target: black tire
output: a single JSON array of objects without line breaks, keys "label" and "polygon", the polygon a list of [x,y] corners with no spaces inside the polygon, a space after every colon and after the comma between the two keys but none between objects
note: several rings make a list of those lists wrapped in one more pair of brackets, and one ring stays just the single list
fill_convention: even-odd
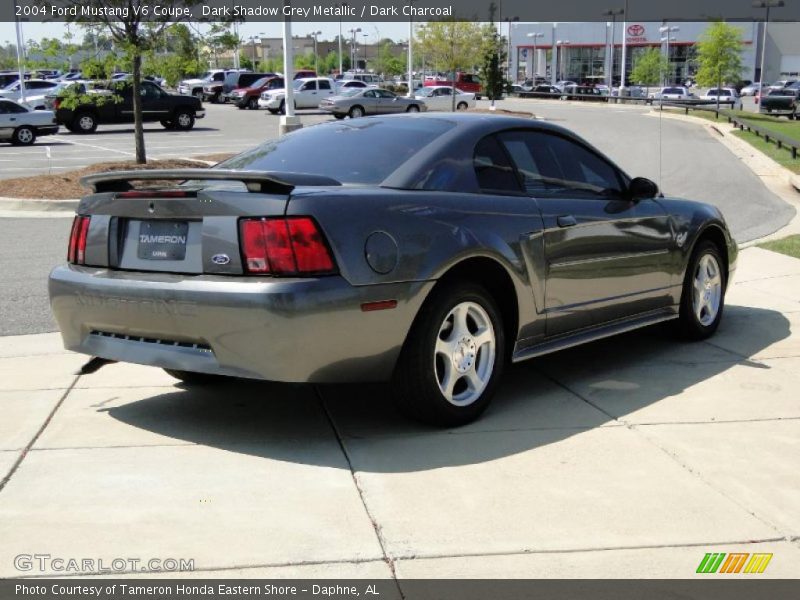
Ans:
[{"label": "black tire", "polygon": [[[696,341],[708,338],[715,333],[721,320],[723,313],[727,279],[726,264],[721,255],[718,246],[709,240],[702,240],[696,246],[688,263],[681,296],[679,323],[679,332],[682,338]],[[695,280],[705,256],[710,256],[716,264],[720,279],[719,302],[715,317],[711,321],[704,323],[695,310]],[[706,317],[710,316],[706,311]]]},{"label": "black tire", "polygon": [[239,110],[242,110],[246,108],[248,106],[243,104],[237,103],[236,105]]},{"label": "black tire", "polygon": [[214,95],[210,97],[210,102],[213,104],[219,104],[220,102],[220,94],[214,94]]},{"label": "black tire", "polygon": [[364,108],[359,105],[355,105],[349,110],[348,115],[351,119],[363,117],[365,114]]},{"label": "black tire", "polygon": [[257,110],[259,109],[258,102],[258,98],[254,97],[251,97],[248,101],[247,105],[249,110]]},{"label": "black tire", "polygon": [[420,112],[420,109],[418,105],[412,104],[407,108],[406,112],[411,113],[416,113]]},{"label": "black tire", "polygon": [[[506,358],[505,341],[502,318],[493,298],[482,286],[471,283],[457,283],[436,288],[428,298],[417,316],[406,340],[396,367],[393,379],[393,392],[396,404],[401,412],[416,420],[439,426],[458,426],[466,424],[478,418],[488,406],[501,376]],[[439,378],[443,376],[443,357],[434,350],[452,309],[464,303],[479,306],[490,321],[494,335],[494,356],[482,356],[485,346],[475,350],[468,370],[477,369],[481,360],[487,360],[491,366],[485,385],[479,395],[468,403],[461,405],[448,401],[440,388]],[[463,385],[461,394],[470,392],[466,388],[465,374],[451,370],[455,378],[453,393]]]},{"label": "black tire", "polygon": [[203,93],[202,88],[193,90],[192,95],[197,98],[202,102],[203,100]]},{"label": "black tire", "polygon": [[73,127],[75,132],[83,134],[89,134],[94,132],[97,127],[97,120],[95,115],[90,112],[84,111],[76,114],[73,119]]},{"label": "black tire", "polygon": [[281,100],[278,111],[280,115],[281,114],[286,114],[286,107],[285,100]]},{"label": "black tire", "polygon": [[36,130],[32,127],[24,125],[17,128],[14,132],[11,140],[13,145],[24,146],[32,145],[36,139]]},{"label": "black tire", "polygon": [[179,380],[188,385],[211,385],[223,383],[232,379],[224,376],[187,371],[168,369],[165,368],[164,371],[171,376]]},{"label": "black tire", "polygon": [[187,131],[192,129],[195,123],[195,117],[193,113],[187,110],[180,110],[176,111],[172,120],[175,129],[180,130]]},{"label": "black tire", "polygon": [[465,102],[459,102],[456,107],[456,110],[461,111],[467,110],[468,108],[468,104]]}]

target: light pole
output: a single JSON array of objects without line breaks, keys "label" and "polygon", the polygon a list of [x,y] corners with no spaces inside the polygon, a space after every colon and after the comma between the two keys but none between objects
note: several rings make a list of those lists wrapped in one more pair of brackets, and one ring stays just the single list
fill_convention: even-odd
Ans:
[{"label": "light pole", "polygon": [[26,89],[24,75],[24,69],[22,51],[23,53],[21,25],[18,16],[15,16],[15,23],[17,43],[16,47],[18,72],[20,85],[20,94],[19,101],[23,104],[26,100]]},{"label": "light pole", "polygon": [[536,67],[537,53],[536,42],[537,38],[543,37],[545,35],[539,31],[534,33],[528,33],[527,36],[528,38],[532,38],[533,43],[532,71],[531,75],[535,82],[535,78],[537,74]]},{"label": "light pole", "polygon": [[314,45],[315,72],[319,77],[318,60],[318,36],[322,34],[322,31],[312,31],[309,35],[313,37]]},{"label": "light pole", "polygon": [[676,41],[676,38],[671,36],[672,33],[681,31],[679,26],[666,26],[666,25],[659,28],[660,33],[665,34],[660,40],[667,43],[666,44],[667,70],[664,81],[665,85],[671,85],[672,75],[670,51],[670,41]]},{"label": "light pole", "polygon": [[763,86],[765,62],[767,32],[771,8],[780,8],[785,6],[784,0],[757,0],[751,5],[755,8],[766,8],[766,16],[763,30],[760,65],[758,98],[763,98]]},{"label": "light pole", "polygon": [[512,23],[519,22],[519,16],[513,17],[507,17],[503,20],[508,23],[508,37],[506,65],[506,79],[511,82],[511,60],[512,42],[511,38],[512,34]]},{"label": "light pole", "polygon": [[342,9],[339,19],[339,28],[338,47],[339,69],[339,75],[341,76],[343,72],[343,60],[342,37],[342,17],[341,13],[344,13],[344,9],[348,6],[348,2],[343,2],[339,5]]},{"label": "light pole", "polygon": [[[609,88],[609,96],[611,93],[611,89],[613,86],[613,74],[614,66],[615,44],[616,16],[623,14],[624,9],[608,9],[601,14],[604,16],[612,16],[612,24],[610,46],[609,67],[608,69],[607,84]],[[624,37],[624,31],[623,33],[623,39]]]},{"label": "light pole", "polygon": [[[413,77],[413,51],[412,49],[414,32],[413,29],[413,18],[412,11],[408,10],[410,15],[409,20],[409,28],[408,43],[407,64],[408,90],[407,96],[410,98],[414,96]],[[409,0],[408,5],[410,10],[413,0]]]},{"label": "light pole", "polygon": [[257,55],[256,48],[256,39],[260,42],[261,36],[265,35],[262,31],[257,35],[253,35],[248,38],[252,45],[253,55],[252,64],[253,62],[253,71],[256,72],[258,71],[257,65],[258,65]]},{"label": "light pole", "polygon": [[623,37],[622,41],[621,72],[620,96],[622,96],[622,90],[626,88],[627,54],[627,29],[628,7],[628,0],[625,1],[623,12]]},{"label": "light pole", "polygon": [[351,62],[351,69],[356,70],[355,66],[356,58],[356,34],[361,32],[361,27],[357,28],[352,28],[347,31],[351,36],[350,52]]},{"label": "light pole", "polygon": [[366,73],[368,69],[367,68],[367,39],[370,35],[367,33],[361,33],[364,38],[364,72]]}]

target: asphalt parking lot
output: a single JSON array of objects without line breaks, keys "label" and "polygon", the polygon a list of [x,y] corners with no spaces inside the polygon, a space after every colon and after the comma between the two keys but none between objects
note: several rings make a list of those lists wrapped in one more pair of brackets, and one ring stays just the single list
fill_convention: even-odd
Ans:
[{"label": "asphalt parking lot", "polygon": [[[224,152],[241,152],[278,135],[279,117],[264,110],[256,111],[240,110],[231,105],[218,105],[205,103],[206,117],[197,121],[193,130],[186,132],[166,130],[158,122],[145,124],[146,149],[149,158],[180,158]],[[34,146],[22,148],[0,143],[0,172],[3,178],[24,176],[79,168],[93,163],[120,160],[129,160],[135,157],[132,125],[101,126],[91,135],[72,134],[62,127],[59,134],[40,138]],[[303,117],[304,123],[310,124],[331,118],[316,111],[298,111]]]}]

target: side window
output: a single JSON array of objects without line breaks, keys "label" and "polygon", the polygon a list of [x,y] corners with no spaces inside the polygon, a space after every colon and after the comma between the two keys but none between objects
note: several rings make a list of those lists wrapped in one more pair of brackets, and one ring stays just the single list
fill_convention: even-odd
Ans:
[{"label": "side window", "polygon": [[212,77],[212,81],[217,82],[226,80],[225,79],[225,74],[222,72],[217,72],[219,73],[215,73]]},{"label": "side window", "polygon": [[377,97],[377,93],[373,90],[369,90],[365,92],[364,91],[363,97],[368,98],[375,98]]},{"label": "side window", "polygon": [[9,107],[10,103],[6,101],[0,101],[0,114],[7,114],[11,111],[9,111]]},{"label": "side window", "polygon": [[12,102],[6,101],[2,103],[5,108],[4,112],[7,114],[23,113],[28,112],[24,107]]},{"label": "side window", "polygon": [[475,172],[479,188],[483,193],[496,194],[519,193],[521,189],[513,167],[502,147],[494,136],[490,136],[483,139],[476,145],[473,160]]},{"label": "side window", "polygon": [[316,85],[314,81],[310,81],[308,82],[307,82],[302,86],[301,91],[305,91],[314,90],[316,89]]},{"label": "side window", "polygon": [[525,189],[532,196],[543,198],[594,198],[606,200],[623,196],[623,183],[617,170],[602,157],[577,142],[558,135],[545,132],[520,131],[502,134],[501,139],[523,178]]},{"label": "side window", "polygon": [[331,88],[330,82],[327,80],[321,80],[317,83],[319,83],[319,89],[322,90],[330,90]]}]

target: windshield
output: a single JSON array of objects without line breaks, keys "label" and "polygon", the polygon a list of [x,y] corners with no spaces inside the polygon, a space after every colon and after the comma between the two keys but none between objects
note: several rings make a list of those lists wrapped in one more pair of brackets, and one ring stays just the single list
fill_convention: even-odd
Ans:
[{"label": "windshield", "polygon": [[253,149],[219,164],[218,168],[264,171],[310,173],[330,177],[346,184],[379,184],[404,163],[438,137],[456,125],[452,122],[444,119],[427,118],[423,119],[385,119],[356,119],[351,121],[326,123],[302,129],[286,136],[269,141]]},{"label": "windshield", "polygon": [[264,77],[260,79],[259,79],[251,84],[250,87],[257,88],[264,86],[271,78],[272,77]]}]

